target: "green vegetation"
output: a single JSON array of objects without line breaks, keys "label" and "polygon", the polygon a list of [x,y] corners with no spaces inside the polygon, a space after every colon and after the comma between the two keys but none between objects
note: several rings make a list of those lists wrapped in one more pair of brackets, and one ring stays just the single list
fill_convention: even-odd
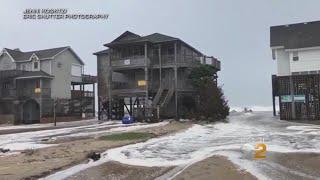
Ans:
[{"label": "green vegetation", "polygon": [[150,133],[133,132],[125,132],[127,133],[113,134],[104,136],[99,139],[113,141],[117,141],[134,140],[145,140],[153,137],[154,135]]},{"label": "green vegetation", "polygon": [[226,118],[229,114],[229,109],[228,102],[224,96],[222,88],[216,85],[214,81],[215,77],[215,73],[216,71],[214,67],[210,65],[200,65],[199,67],[192,69],[189,77],[192,82],[193,86],[197,87],[198,92],[193,101],[189,98],[182,100],[187,104],[186,108],[191,118],[195,118],[201,120],[207,120],[211,121],[222,120]]}]

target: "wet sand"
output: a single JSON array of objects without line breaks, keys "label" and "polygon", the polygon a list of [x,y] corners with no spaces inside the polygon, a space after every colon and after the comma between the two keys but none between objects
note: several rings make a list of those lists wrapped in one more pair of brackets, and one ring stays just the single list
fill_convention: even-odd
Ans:
[{"label": "wet sand", "polygon": [[[170,167],[146,167],[134,166],[126,165],[115,162],[109,162],[97,167],[93,167],[67,178],[69,180],[97,180],[101,179],[102,180],[151,180],[155,179],[160,180],[165,180],[172,177],[172,172],[178,173],[180,168]],[[231,163],[227,158],[220,156],[214,156],[200,162],[194,164],[186,169],[174,178],[176,180],[209,180],[213,179],[234,180],[256,180],[257,178],[253,176],[249,173],[243,170],[239,170],[237,166]]]},{"label": "wet sand", "polygon": [[[48,175],[53,173],[87,161],[87,156],[91,151],[98,152],[103,152],[108,149],[126,145],[141,142],[141,140],[123,141],[109,141],[101,140],[97,137],[91,137],[87,139],[77,140],[70,139],[70,141],[61,143],[60,145],[52,147],[34,150],[29,150],[25,153],[3,157],[0,157],[0,179],[6,179],[10,180],[21,179],[37,179]],[[180,131],[188,128],[193,124],[189,123],[182,123],[174,122],[169,124],[162,127],[155,127],[134,131],[132,132],[147,132],[152,133],[156,136],[162,136]]]},{"label": "wet sand", "polygon": [[240,169],[225,157],[221,156],[214,156],[194,164],[186,169],[181,173],[174,178],[176,180],[195,180],[193,179],[202,180],[215,180],[213,179],[222,180],[257,180],[257,178],[244,170]]},{"label": "wet sand", "polygon": [[158,177],[172,169],[171,167],[149,167],[131,166],[122,164],[115,162],[109,162],[100,166],[91,168],[76,174],[66,179],[69,180],[153,180]]},{"label": "wet sand", "polygon": [[[172,177],[175,180],[231,180],[257,180],[258,178],[245,170],[240,168],[229,160],[227,157],[221,156],[213,156],[202,161],[196,163],[188,167],[179,173],[182,169],[179,167],[149,167],[133,166],[122,164],[115,162],[108,162],[100,166],[89,168],[66,179],[71,180],[117,180],[130,180],[134,179],[145,180],[149,180],[153,179],[160,180],[165,180]],[[281,179],[299,180],[301,179],[308,180],[320,178],[320,154],[306,153],[275,153],[266,161],[261,161],[261,163],[265,163],[270,162],[274,163],[279,167],[278,171],[270,171],[270,172],[262,170],[265,173],[269,173]]]}]

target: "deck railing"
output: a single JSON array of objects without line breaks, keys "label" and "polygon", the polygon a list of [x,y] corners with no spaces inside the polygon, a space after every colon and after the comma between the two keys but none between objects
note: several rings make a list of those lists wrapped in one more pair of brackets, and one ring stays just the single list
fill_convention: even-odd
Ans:
[{"label": "deck railing", "polygon": [[[220,61],[213,57],[202,56],[184,55],[179,54],[178,56],[177,54],[177,61],[176,63],[175,60],[175,56],[173,55],[162,55],[161,58],[161,64],[163,67],[168,66],[173,66],[177,63],[177,66],[195,66],[200,63],[213,65],[215,67],[219,70],[221,69]],[[145,61],[144,56],[133,56],[125,59],[118,59],[112,60],[112,64],[111,62],[112,67],[116,69],[121,68],[126,68],[143,67],[146,65]],[[159,56],[151,56],[150,58],[149,56],[147,64],[153,66],[159,66],[160,64],[159,60]]]},{"label": "deck railing", "polygon": [[20,75],[25,71],[20,70],[0,70],[0,79],[12,78]]},{"label": "deck railing", "polygon": [[[134,67],[145,66],[145,57],[143,56],[134,56],[130,57],[124,58],[112,60],[111,63],[112,67],[117,68],[130,67]],[[148,61],[149,63],[149,58]]]},{"label": "deck railing", "polygon": [[41,92],[37,93],[36,94],[35,89],[22,89],[16,90],[17,92],[17,96],[20,97],[40,97],[40,95],[43,97],[49,97],[47,98],[51,97],[51,88],[43,88],[42,87]]},{"label": "deck railing", "polygon": [[36,94],[35,89],[17,89],[19,90],[12,88],[8,88],[10,89],[2,89],[0,96],[2,98],[17,98],[24,97],[39,98],[40,96],[40,95],[44,98],[50,98],[51,96],[51,89],[49,88],[43,88],[41,89],[41,93],[37,93]]},{"label": "deck railing", "polygon": [[84,91],[76,90],[72,90],[71,93],[71,98],[74,99],[86,97],[94,97],[94,93],[91,91]]}]

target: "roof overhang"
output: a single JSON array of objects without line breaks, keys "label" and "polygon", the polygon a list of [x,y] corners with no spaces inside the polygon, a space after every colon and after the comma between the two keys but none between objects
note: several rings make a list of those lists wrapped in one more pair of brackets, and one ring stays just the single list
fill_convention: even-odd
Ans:
[{"label": "roof overhang", "polygon": [[51,76],[23,76],[23,75],[20,77],[19,77],[14,78],[18,80],[21,79],[34,79],[43,78],[52,79],[55,77]]}]

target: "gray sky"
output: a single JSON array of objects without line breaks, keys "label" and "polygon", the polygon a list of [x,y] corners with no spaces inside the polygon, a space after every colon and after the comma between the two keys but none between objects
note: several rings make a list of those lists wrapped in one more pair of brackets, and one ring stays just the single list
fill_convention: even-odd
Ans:
[{"label": "gray sky", "polygon": [[[103,49],[102,44],[109,42],[125,31],[129,30],[138,34],[145,35],[157,32],[181,38],[207,55],[212,55],[220,59],[222,63],[222,70],[219,74],[219,82],[223,87],[231,106],[243,106],[248,105],[271,106],[271,74],[276,72],[276,64],[271,58],[271,52],[269,46],[269,26],[319,20],[320,10],[320,0],[314,0],[303,1],[297,0],[173,0],[66,0],[45,1],[41,0],[0,0],[0,47],[19,48],[23,51],[49,48],[61,46],[71,46],[86,63],[86,73],[96,74],[96,58],[91,53]],[[88,13],[104,13],[111,14],[108,21],[30,21],[22,20],[22,12],[27,8],[68,8],[69,12]]]}]

